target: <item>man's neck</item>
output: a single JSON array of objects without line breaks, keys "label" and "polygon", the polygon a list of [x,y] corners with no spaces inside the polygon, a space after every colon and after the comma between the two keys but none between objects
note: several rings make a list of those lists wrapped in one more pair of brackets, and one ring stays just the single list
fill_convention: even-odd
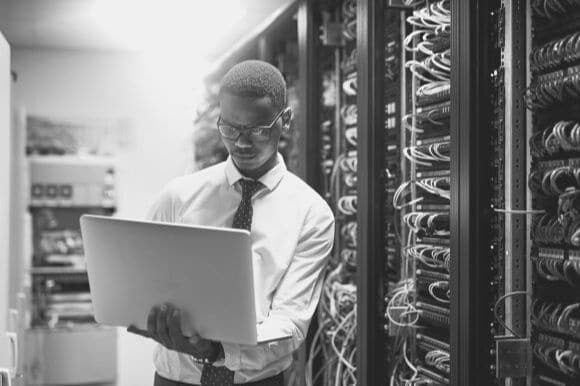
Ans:
[{"label": "man's neck", "polygon": [[[269,171],[275,167],[278,163],[277,153],[274,153],[272,157],[266,161],[263,165],[256,169],[248,171],[249,170],[243,171],[238,168],[239,172],[244,176],[252,179],[257,180],[267,173]],[[235,166],[235,161],[234,164]],[[237,169],[237,164],[236,167]]]}]

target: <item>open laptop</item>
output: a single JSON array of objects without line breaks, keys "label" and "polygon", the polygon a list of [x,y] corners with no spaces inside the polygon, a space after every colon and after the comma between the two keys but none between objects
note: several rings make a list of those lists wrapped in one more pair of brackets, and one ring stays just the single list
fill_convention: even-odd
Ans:
[{"label": "open laptop", "polygon": [[101,324],[117,326],[128,326],[132,324],[146,330],[147,315],[153,305],[169,302],[183,311],[182,328],[183,334],[190,337],[195,330],[202,338],[218,341],[250,345],[289,338],[274,331],[269,332],[261,328],[258,337],[256,320],[250,233],[245,230],[130,220],[91,215],[82,215],[80,221],[95,319]]}]

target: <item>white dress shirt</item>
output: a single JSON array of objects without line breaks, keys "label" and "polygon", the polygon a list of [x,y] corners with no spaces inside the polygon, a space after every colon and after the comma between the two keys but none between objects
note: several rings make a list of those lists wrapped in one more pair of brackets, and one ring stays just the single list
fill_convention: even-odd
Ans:
[{"label": "white dress shirt", "polygon": [[[292,352],[298,348],[305,339],[310,321],[320,297],[325,266],[333,244],[334,232],[334,218],[332,212],[324,200],[302,180],[287,170],[282,157],[278,154],[278,164],[258,180],[265,186],[252,197],[253,215],[251,232],[257,327],[257,331],[278,331],[284,335],[293,335],[292,339],[249,346],[222,342],[225,358],[213,365],[224,366],[235,372],[234,383],[244,383],[274,376],[288,368],[292,362]],[[243,177],[229,157],[227,161],[189,175],[176,178],[165,187],[149,212],[149,219],[157,221],[226,227],[232,227],[233,218],[241,199],[241,191],[238,182]],[[163,377],[182,382],[200,384],[202,367],[191,360],[189,356],[158,345],[153,356],[157,372]]]}]

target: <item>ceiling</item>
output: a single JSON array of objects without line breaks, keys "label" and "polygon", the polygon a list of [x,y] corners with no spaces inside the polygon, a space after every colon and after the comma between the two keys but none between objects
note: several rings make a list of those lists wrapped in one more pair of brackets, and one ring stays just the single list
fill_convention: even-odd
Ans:
[{"label": "ceiling", "polygon": [[[16,47],[39,48],[53,48],[79,50],[103,50],[124,51],[133,49],[125,43],[104,31],[95,18],[92,11],[95,3],[102,0],[0,0],[0,29],[12,46]],[[207,59],[211,61],[215,60],[267,18],[278,10],[293,2],[293,0],[240,0],[245,14],[232,25],[224,25],[224,32],[221,37],[213,42],[207,52]],[[199,9],[200,13],[191,16],[191,22],[196,23],[197,18],[204,17],[204,5],[208,2],[200,0],[187,0],[195,3],[195,10]],[[210,0],[214,9],[221,7],[228,7],[229,0]],[[193,50],[195,48],[195,36],[191,40]],[[164,0],[162,4],[170,4],[170,1]],[[139,9],[135,9],[135,15],[139,15]],[[117,0],[119,3],[126,0]],[[207,35],[202,39],[208,39]]]}]

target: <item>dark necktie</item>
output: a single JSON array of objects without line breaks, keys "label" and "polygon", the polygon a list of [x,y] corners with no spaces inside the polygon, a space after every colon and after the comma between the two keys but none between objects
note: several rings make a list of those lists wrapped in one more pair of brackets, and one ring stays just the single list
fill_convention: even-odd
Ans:
[{"label": "dark necktie", "polygon": [[[253,211],[251,199],[254,194],[263,186],[260,182],[252,180],[245,180],[240,180],[240,184],[242,191],[242,198],[234,217],[232,227],[234,228],[251,230],[252,217]],[[215,367],[211,365],[204,365],[202,370],[201,381],[201,386],[226,386],[233,385],[234,372],[228,369],[224,366],[219,367]]]}]

